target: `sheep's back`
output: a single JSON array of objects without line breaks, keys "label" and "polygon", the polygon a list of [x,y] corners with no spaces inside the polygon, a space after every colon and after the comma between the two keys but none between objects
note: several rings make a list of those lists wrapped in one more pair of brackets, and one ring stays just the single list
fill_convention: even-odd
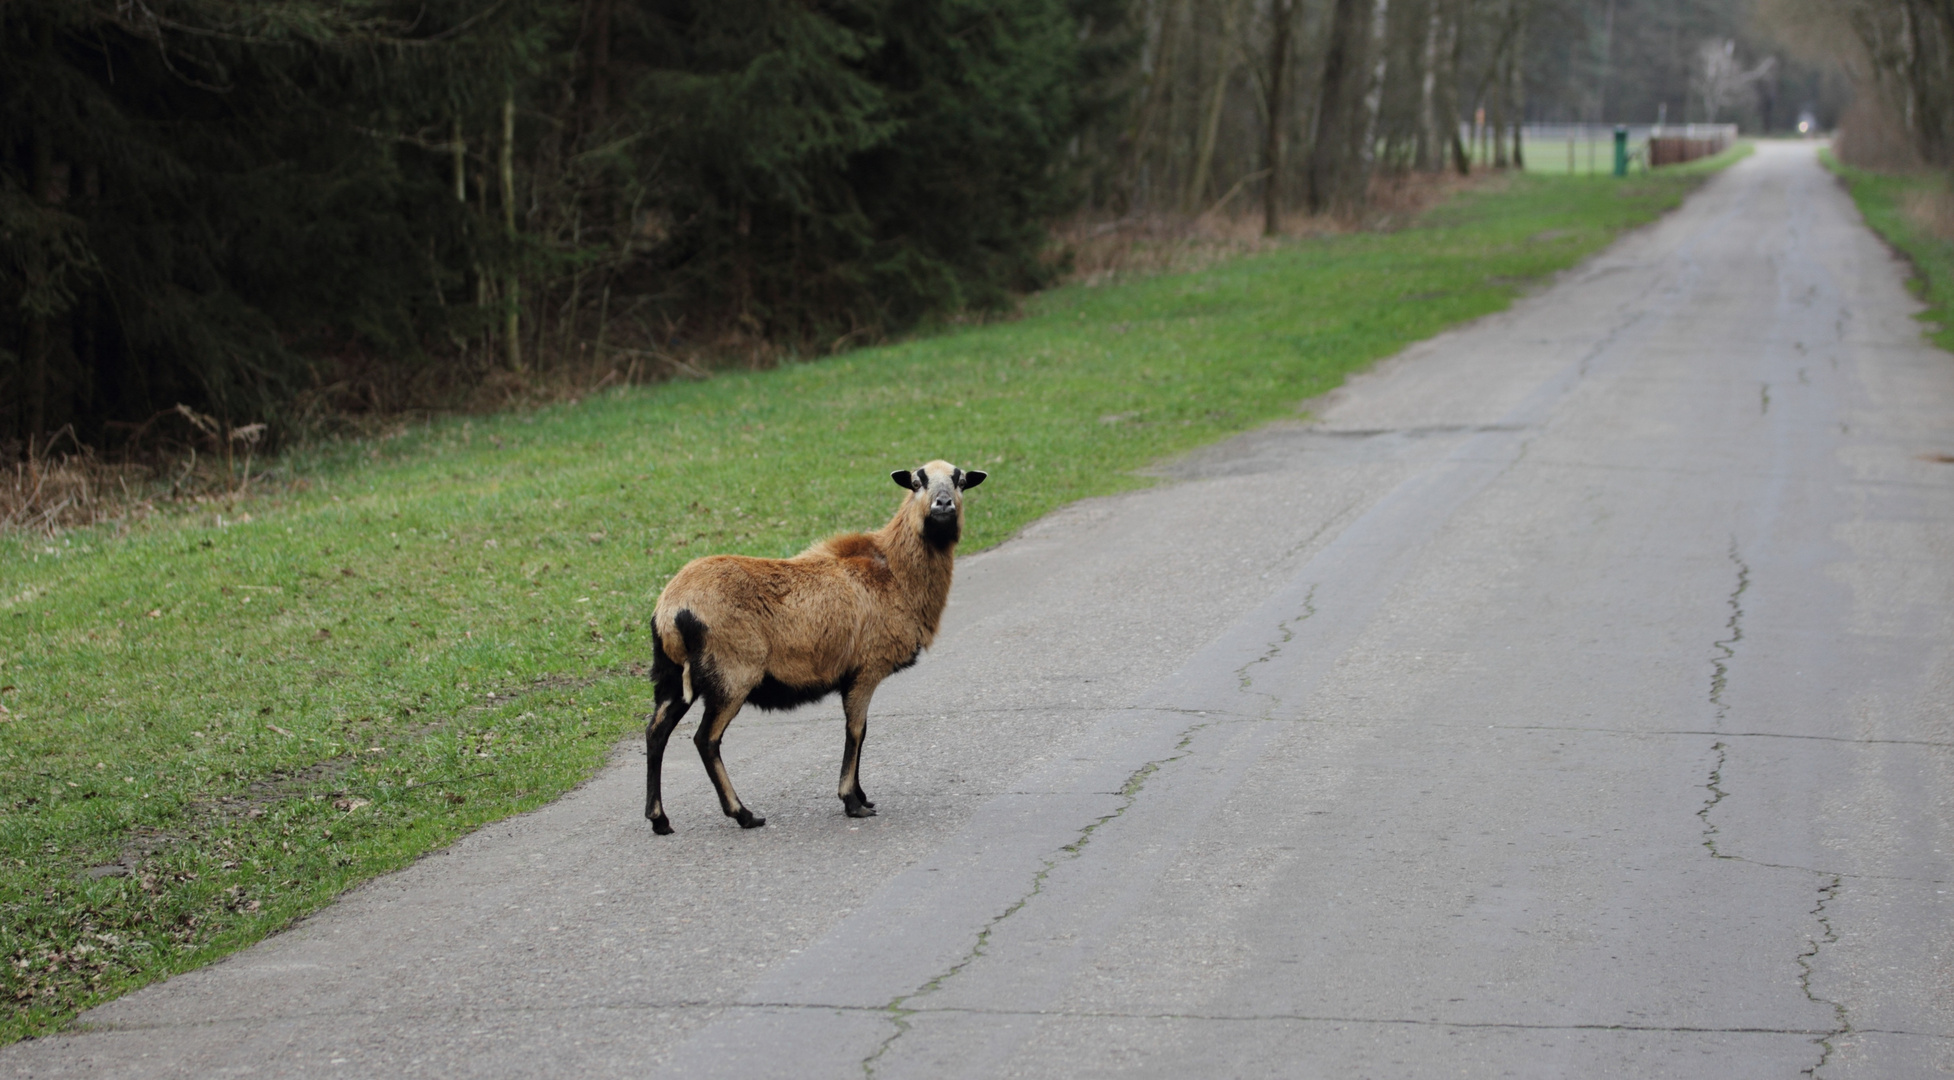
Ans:
[{"label": "sheep's back", "polygon": [[[861,583],[842,561],[813,551],[793,559],[780,560],[735,556],[711,556],[688,563],[663,590],[655,610],[660,628],[670,627],[678,610],[689,610],[706,626],[706,647],[718,667],[743,669],[755,677],[762,671],[794,686],[831,683],[847,670],[868,616],[869,600]],[[675,661],[686,662],[680,652],[671,652],[675,632],[661,635]]]}]

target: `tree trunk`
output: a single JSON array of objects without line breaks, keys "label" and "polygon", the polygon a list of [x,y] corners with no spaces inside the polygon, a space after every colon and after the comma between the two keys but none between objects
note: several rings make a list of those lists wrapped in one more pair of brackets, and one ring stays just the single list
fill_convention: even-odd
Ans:
[{"label": "tree trunk", "polygon": [[1469,176],[1471,169],[1470,157],[1460,132],[1460,123],[1458,94],[1458,79],[1463,57],[1463,37],[1462,28],[1467,0],[1436,0],[1447,7],[1444,52],[1447,58],[1445,70],[1440,83],[1441,90],[1442,114],[1454,168],[1461,176]]},{"label": "tree trunk", "polygon": [[1605,11],[1602,41],[1602,54],[1599,76],[1599,85],[1596,101],[1597,114],[1595,122],[1607,123],[1608,92],[1612,78],[1612,45],[1615,16],[1615,0],[1608,0]]},{"label": "tree trunk", "polygon": [[[1148,79],[1145,96],[1136,125],[1131,151],[1135,165],[1144,170],[1149,157],[1155,150],[1156,130],[1174,95],[1174,76],[1183,39],[1180,14],[1187,0],[1169,0],[1164,6],[1154,50],[1154,59]],[[1155,202],[1150,185],[1142,182],[1140,200],[1143,205],[1153,206]]]},{"label": "tree trunk", "polygon": [[1266,135],[1264,163],[1269,175],[1264,183],[1264,234],[1272,237],[1280,232],[1280,195],[1283,170],[1282,136],[1287,96],[1287,76],[1290,48],[1290,36],[1294,18],[1294,0],[1273,0],[1270,13],[1275,22],[1271,45],[1270,72],[1267,88]]},{"label": "tree trunk", "polygon": [[608,114],[610,90],[610,56],[612,9],[613,0],[593,0],[590,107],[594,127],[601,126]]},{"label": "tree trunk", "polygon": [[1491,151],[1490,160],[1493,168],[1503,170],[1508,167],[1506,136],[1507,111],[1506,106],[1506,92],[1510,82],[1508,70],[1512,62],[1510,51],[1506,51],[1495,57],[1493,64],[1493,76],[1489,104],[1489,123],[1486,132]]},{"label": "tree trunk", "polygon": [[1420,138],[1416,156],[1416,168],[1422,171],[1435,171],[1441,168],[1445,146],[1438,118],[1436,91],[1440,58],[1439,49],[1442,21],[1440,0],[1429,0],[1425,36],[1420,56],[1423,68],[1420,97]]},{"label": "tree trunk", "polygon": [[1357,143],[1350,152],[1349,159],[1354,166],[1346,177],[1344,199],[1348,206],[1360,207],[1368,203],[1369,181],[1374,167],[1376,152],[1376,134],[1389,58],[1388,39],[1388,0],[1373,0],[1371,33],[1368,47],[1371,64],[1368,84],[1364,95],[1362,125]]},{"label": "tree trunk", "polygon": [[1335,0],[1329,29],[1309,165],[1306,177],[1306,201],[1312,215],[1331,210],[1342,188],[1358,98],[1354,72],[1361,69],[1361,43],[1368,28],[1363,17],[1368,6],[1364,0]]},{"label": "tree trunk", "polygon": [[1222,0],[1223,27],[1216,48],[1217,69],[1201,130],[1195,165],[1183,197],[1183,212],[1191,214],[1198,212],[1208,184],[1221,116],[1226,102],[1227,85],[1233,74],[1232,42],[1234,35],[1235,7],[1238,0]]},{"label": "tree trunk", "polygon": [[512,86],[505,96],[502,113],[502,135],[499,153],[501,190],[506,238],[509,242],[508,263],[503,301],[505,312],[505,359],[510,372],[523,371],[520,331],[520,287],[514,247],[517,236],[516,223],[516,196],[513,163],[514,122],[515,108]]},{"label": "tree trunk", "polygon": [[460,115],[456,114],[452,122],[450,149],[451,153],[453,190],[457,201],[465,205],[467,200],[466,185],[466,146],[463,135]]},{"label": "tree trunk", "polygon": [[[26,377],[23,425],[27,433],[30,461],[36,457],[35,444],[47,427],[48,367],[50,340],[47,312],[35,308],[28,311],[24,344]],[[29,192],[38,209],[47,209],[53,203],[53,135],[45,126],[36,126],[29,134]],[[47,253],[37,241],[29,239],[26,270],[30,289],[46,289],[45,277],[52,272]],[[36,44],[43,70],[52,60],[52,23],[44,18],[38,30]]]},{"label": "tree trunk", "polygon": [[1510,83],[1509,100],[1512,138],[1511,163],[1515,170],[1524,171],[1523,130],[1525,122],[1525,70],[1520,58],[1524,56],[1526,8],[1522,7],[1518,15],[1520,21],[1515,31],[1509,65]]},{"label": "tree trunk", "polygon": [[1905,78],[1910,94],[1907,110],[1908,128],[1920,158],[1928,165],[1937,167],[1947,164],[1943,113],[1946,87],[1937,76],[1943,74],[1948,60],[1946,40],[1937,6],[1917,0],[1905,0],[1901,9],[1905,42]]}]

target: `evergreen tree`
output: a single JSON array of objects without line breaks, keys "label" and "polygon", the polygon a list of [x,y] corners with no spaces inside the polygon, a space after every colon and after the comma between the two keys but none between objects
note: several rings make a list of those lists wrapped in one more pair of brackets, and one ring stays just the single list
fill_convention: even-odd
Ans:
[{"label": "evergreen tree", "polygon": [[1078,202],[1085,172],[1104,167],[1131,42],[1123,0],[642,0],[14,0],[0,9],[0,377],[0,444],[31,451],[68,423],[86,444],[136,438],[180,403],[215,416],[222,429],[264,419],[283,429],[304,400],[387,405],[386,388],[427,375],[457,386],[501,368],[544,366],[595,338],[734,328],[756,337],[820,348],[909,326],[937,312],[999,305],[1045,280],[1046,222]]}]

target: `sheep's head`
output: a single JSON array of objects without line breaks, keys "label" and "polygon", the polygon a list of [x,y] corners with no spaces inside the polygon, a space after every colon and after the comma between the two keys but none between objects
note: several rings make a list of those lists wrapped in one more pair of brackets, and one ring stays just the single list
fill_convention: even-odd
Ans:
[{"label": "sheep's head", "polygon": [[891,473],[894,482],[912,493],[905,505],[920,522],[920,529],[925,540],[939,549],[947,549],[959,540],[961,532],[962,492],[981,483],[988,475],[982,471],[964,471],[944,461],[936,460],[914,470],[898,470]]}]

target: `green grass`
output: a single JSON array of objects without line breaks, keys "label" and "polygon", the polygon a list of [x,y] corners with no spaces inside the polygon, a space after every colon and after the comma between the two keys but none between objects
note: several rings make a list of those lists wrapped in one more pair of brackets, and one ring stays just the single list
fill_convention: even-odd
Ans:
[{"label": "green grass", "polygon": [[[1568,146],[1566,140],[1526,139],[1523,146],[1527,173],[1543,175],[1569,175]],[[1612,137],[1596,140],[1576,140],[1573,175],[1585,177],[1590,175],[1605,176],[1612,174],[1614,162],[1614,149]],[[1644,171],[1639,164],[1631,164],[1631,170],[1636,173]],[[1640,149],[1642,142],[1631,144],[1631,150]]]},{"label": "green grass", "polygon": [[[1703,171],[1625,181],[1513,177],[1440,207],[1409,231],[1315,239],[1197,273],[1040,295],[1021,318],[779,369],[613,393],[532,413],[445,421],[294,462],[310,488],[148,525],[120,538],[102,530],[0,544],[0,902],[8,1016],[0,1042],[51,1030],[86,1006],[247,945],[366,880],[486,822],[545,803],[591,774],[647,708],[645,620],[660,584],[690,557],[716,551],[785,556],[830,531],[879,526],[897,499],[886,473],[937,456],[992,472],[970,501],[967,551],[991,545],[1064,502],[1141,485],[1135,467],[1286,414],[1360,367],[1446,327],[1505,307],[1518,291],[1675,205]],[[732,826],[697,809],[682,830]]]},{"label": "green grass", "polygon": [[1825,165],[1842,178],[1869,226],[1910,259],[1916,272],[1908,285],[1929,308],[1917,317],[1929,324],[1927,335],[1940,348],[1954,350],[1954,243],[1933,234],[1906,211],[1909,196],[1940,195],[1948,191],[1949,177],[1936,173],[1885,174],[1868,171],[1842,164],[1828,149],[1821,153]]}]

